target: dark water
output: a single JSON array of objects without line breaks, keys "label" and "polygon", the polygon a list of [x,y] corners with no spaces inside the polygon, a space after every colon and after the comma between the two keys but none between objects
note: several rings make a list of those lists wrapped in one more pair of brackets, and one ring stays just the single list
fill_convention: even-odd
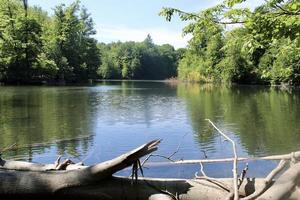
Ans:
[{"label": "dark water", "polygon": [[[204,119],[209,118],[221,129],[237,142],[239,156],[260,156],[287,153],[300,150],[300,90],[281,91],[275,88],[248,86],[231,87],[206,85],[191,85],[183,84],[175,86],[160,82],[105,82],[94,86],[60,87],[0,87],[0,144],[1,148],[17,143],[18,148],[5,152],[3,157],[7,159],[18,159],[46,163],[53,163],[59,154],[76,161],[83,161],[89,165],[109,159],[148,141],[157,138],[163,139],[157,154],[168,156],[174,152],[180,146],[179,150],[172,159],[200,159],[205,157],[212,158],[232,157],[231,144],[224,140]],[[165,160],[154,158],[149,161],[150,165],[145,170],[146,176],[161,177],[192,177],[199,169],[199,165],[174,165],[168,164],[158,165],[152,162]],[[231,176],[231,163],[226,164],[206,164],[204,168],[209,176],[226,177]],[[257,161],[249,163],[249,176],[264,176],[271,168],[275,166],[276,162]],[[122,175],[130,175],[130,169],[121,172]],[[240,163],[239,168],[243,169],[246,163]]]}]

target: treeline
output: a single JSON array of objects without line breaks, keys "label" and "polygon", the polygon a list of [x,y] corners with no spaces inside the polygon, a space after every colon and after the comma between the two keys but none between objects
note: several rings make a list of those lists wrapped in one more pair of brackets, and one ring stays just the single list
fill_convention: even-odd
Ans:
[{"label": "treeline", "polygon": [[72,82],[95,77],[95,73],[100,62],[99,51],[97,47],[97,41],[91,37],[95,32],[92,20],[86,9],[82,7],[76,2],[68,6],[61,5],[54,8],[54,16],[50,17],[41,8],[35,7],[29,7],[26,0],[21,1],[17,0],[0,0],[0,66],[0,77],[1,81],[15,83],[22,83],[46,81],[67,81]]},{"label": "treeline", "polygon": [[53,16],[49,16],[45,11],[38,7],[30,7],[27,0],[0,0],[0,82],[13,83],[38,83],[45,81],[52,83],[65,82],[77,82],[84,81],[88,79],[105,78],[132,79],[165,79],[176,75],[177,62],[180,51],[175,51],[173,47],[169,45],[164,45],[160,46],[153,44],[150,36],[147,37],[144,42],[138,43],[133,42],[105,44],[98,44],[97,40],[92,37],[96,34],[93,20],[85,8],[77,1],[67,6],[63,4],[55,7]]},{"label": "treeline", "polygon": [[226,0],[222,3],[199,13],[189,13],[173,8],[165,8],[161,11],[161,15],[165,16],[167,20],[171,20],[172,14],[178,14],[182,20],[192,22],[183,30],[185,34],[192,34],[193,38],[190,40],[188,49],[179,63],[178,74],[179,78],[191,81],[253,83],[278,84],[282,83],[289,84],[300,84],[300,2],[296,0],[266,0],[264,4],[258,7],[253,11],[247,8],[238,8],[236,5],[246,0]]},{"label": "treeline", "polygon": [[120,43],[122,42],[112,43],[107,45],[103,44],[99,44],[99,48],[101,53],[101,64],[98,70],[99,76],[105,79],[164,79],[177,76],[177,62],[182,54],[183,50],[181,49],[175,50],[174,47],[168,44],[162,45],[155,45],[152,40],[149,34],[143,42],[130,42]]}]

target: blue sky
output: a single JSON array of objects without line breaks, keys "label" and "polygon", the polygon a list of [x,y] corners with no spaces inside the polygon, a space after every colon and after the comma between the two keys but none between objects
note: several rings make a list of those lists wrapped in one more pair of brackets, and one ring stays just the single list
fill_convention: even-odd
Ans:
[{"label": "blue sky", "polygon": [[[114,41],[142,41],[149,34],[152,36],[153,40],[156,44],[161,44],[168,43],[173,45],[177,48],[186,46],[189,37],[182,38],[181,30],[186,24],[175,18],[171,22],[167,22],[163,17],[157,16],[162,7],[172,7],[179,8],[186,11],[198,11],[217,4],[221,0],[82,0],[81,4],[85,6],[91,14],[94,20],[97,31],[96,37],[98,41],[107,43]],[[53,13],[53,8],[61,3],[68,4],[72,3],[74,0],[29,0],[29,5],[37,5],[48,11],[49,15]],[[264,0],[247,0],[252,3],[246,3],[246,6],[253,7],[261,3]]]}]

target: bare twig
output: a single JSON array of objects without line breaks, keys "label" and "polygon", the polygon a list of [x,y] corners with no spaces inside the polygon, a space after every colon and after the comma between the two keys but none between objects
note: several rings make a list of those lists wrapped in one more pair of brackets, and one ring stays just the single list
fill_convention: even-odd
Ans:
[{"label": "bare twig", "polygon": [[239,178],[239,182],[238,187],[239,189],[240,187],[241,186],[243,182],[247,172],[249,168],[248,165],[248,163],[246,163],[246,167],[243,169]]},{"label": "bare twig", "polygon": [[65,169],[69,166],[67,165],[75,164],[74,162],[69,159],[64,160],[61,164],[60,160],[61,162],[61,156],[62,158],[61,154],[54,163],[54,169],[57,170],[67,170]]},{"label": "bare twig", "polygon": [[200,150],[203,152],[204,158],[208,158],[208,157],[205,150]]},{"label": "bare twig", "polygon": [[187,133],[183,135],[182,138],[175,151],[168,156],[161,155],[155,154],[151,154],[147,156],[143,162],[142,161],[141,167],[143,167],[148,160],[152,157],[158,157],[163,158],[172,162],[174,162],[176,161],[172,159],[173,156],[178,153],[182,144],[183,139],[187,134]]},{"label": "bare twig", "polygon": [[60,162],[62,156],[61,155],[59,156],[58,157],[54,163],[54,167],[55,169],[59,166]]},{"label": "bare twig", "polygon": [[152,154],[148,155],[142,163],[141,166],[143,167],[148,160],[152,157],[158,157],[163,158],[172,162],[174,162],[176,161],[172,159],[168,156],[165,156],[157,154]]},{"label": "bare twig", "polygon": [[265,179],[264,181],[264,185],[257,190],[253,193],[250,195],[246,197],[242,198],[242,200],[250,200],[255,199],[261,195],[270,185],[271,184],[274,177],[283,170],[287,162],[286,160],[281,160],[275,169],[272,170]]},{"label": "bare twig", "polygon": [[132,167],[132,171],[131,178],[132,176],[131,183],[131,184],[136,183],[137,183],[138,177],[138,162],[137,161],[133,163]]},{"label": "bare twig", "polygon": [[211,120],[207,119],[206,119],[219,133],[229,141],[232,143],[233,152],[234,156],[233,163],[233,170],[232,168],[233,174],[233,180],[234,196],[234,200],[238,200],[239,199],[238,184],[237,167],[238,155],[237,157],[236,145],[234,141],[219,129]]},{"label": "bare twig", "polygon": [[203,176],[207,177],[206,173],[204,172],[204,168],[202,163],[200,163],[200,170]]},{"label": "bare twig", "polygon": [[[276,155],[261,157],[254,157],[250,158],[240,157],[239,156],[238,161],[242,161],[261,160],[289,160],[293,159],[297,161],[300,157],[300,151],[296,151],[298,152],[294,152],[287,154],[280,155]],[[197,164],[201,162],[202,163],[212,163],[227,162],[231,162],[235,159],[233,158],[225,158],[223,159],[209,159],[191,160],[182,160],[176,161],[173,163],[178,164]]]},{"label": "bare twig", "polygon": [[197,171],[195,174],[195,178],[199,180],[205,180],[211,183],[212,183],[228,192],[230,192],[230,188],[225,184],[214,178],[207,176],[205,172],[204,173],[204,168],[201,162],[200,165],[200,171],[203,176],[198,176],[198,175]]}]

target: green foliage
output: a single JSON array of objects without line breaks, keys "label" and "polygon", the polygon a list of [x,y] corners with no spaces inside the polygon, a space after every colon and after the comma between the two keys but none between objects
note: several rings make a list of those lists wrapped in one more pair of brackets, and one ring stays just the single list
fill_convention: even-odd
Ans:
[{"label": "green foliage", "polygon": [[2,75],[1,76],[2,80],[6,80],[14,82],[24,82],[31,78],[35,78],[38,73],[34,66],[38,65],[39,60],[38,58],[42,52],[42,48],[43,42],[41,37],[42,33],[41,25],[30,15],[27,15],[27,10],[24,9],[19,1],[0,1],[0,18],[1,20],[0,25],[0,29],[1,34],[0,41],[1,57],[0,61],[1,71]]},{"label": "green foliage", "polygon": [[179,58],[179,53],[175,50],[173,46],[167,44],[159,46],[154,44],[150,35],[149,34],[143,42],[130,42],[120,43],[122,42],[108,44],[108,45],[101,44],[99,46],[101,53],[101,64],[98,70],[98,74],[105,79],[163,79],[172,77],[176,76],[177,62]]},{"label": "green foliage", "polygon": [[57,6],[55,10],[54,21],[54,45],[56,50],[54,54],[54,58],[59,67],[58,78],[68,81],[78,81],[85,80],[90,78],[94,78],[97,70],[100,63],[99,55],[99,51],[97,47],[97,41],[90,37],[96,33],[93,27],[93,22],[85,8],[81,8],[78,1],[67,7],[63,5]]},{"label": "green foliage", "polygon": [[86,9],[80,6],[78,1],[68,6],[62,5],[56,7],[54,11],[54,17],[49,17],[41,8],[35,7],[28,7],[28,5],[18,0],[0,0],[0,81],[16,83],[22,83],[39,82],[44,80],[57,81],[55,80],[66,81],[79,81],[91,78],[96,78],[96,72],[100,64],[100,59],[99,50],[97,47],[97,41],[91,37],[95,32],[92,20]]},{"label": "green foliage", "polygon": [[288,39],[282,39],[284,40],[277,41],[262,57],[259,64],[259,72],[262,78],[266,80],[276,84],[280,83],[299,84],[300,82],[300,48],[295,41],[292,41]]},{"label": "green foliage", "polygon": [[[248,8],[237,7],[236,5],[244,2],[246,0],[226,0],[222,3],[198,13],[190,13],[184,12],[178,9],[168,8],[163,8],[160,14],[170,21],[174,14],[178,14],[181,19],[190,22],[183,30],[183,34],[192,34],[192,38],[189,42],[189,46],[179,65],[178,74],[179,78],[194,81],[216,81],[229,82],[248,83],[259,82],[277,84],[282,83],[295,84],[299,84],[299,56],[300,34],[300,5],[299,1],[293,0],[269,0],[251,12]],[[239,24],[239,27],[229,28],[226,25]]]},{"label": "green foliage", "polygon": [[29,83],[46,81],[53,82],[76,82],[99,78],[130,79],[163,79],[176,76],[177,72],[177,63],[183,51],[175,51],[174,47],[170,45],[163,45],[159,46],[154,44],[150,35],[146,37],[145,41],[137,43],[133,42],[118,43],[114,43],[106,45],[98,43],[93,37],[96,32],[94,28],[94,23],[90,15],[84,7],[77,1],[69,5],[62,4],[55,7],[53,16],[50,16],[39,7],[32,7],[28,6],[27,1],[13,0],[0,0],[0,81],[14,83]]}]

